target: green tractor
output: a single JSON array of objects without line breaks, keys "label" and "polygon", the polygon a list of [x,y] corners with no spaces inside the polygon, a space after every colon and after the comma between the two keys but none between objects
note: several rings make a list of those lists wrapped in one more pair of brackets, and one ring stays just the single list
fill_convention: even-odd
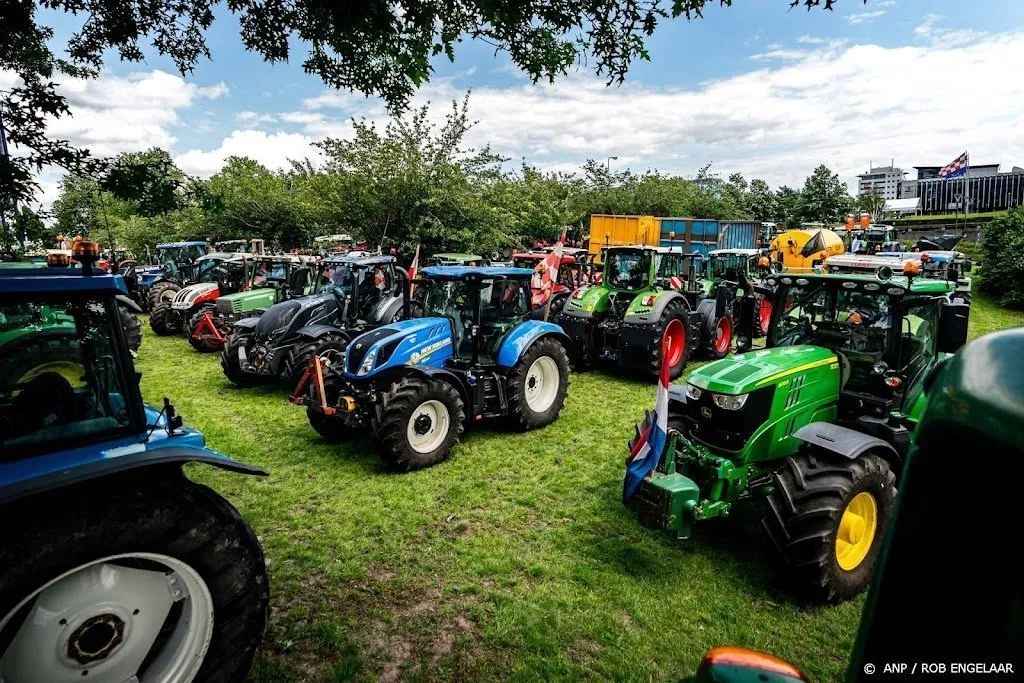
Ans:
[{"label": "green tractor", "polygon": [[[765,347],[709,364],[688,375],[685,385],[667,388],[661,416],[650,412],[632,440],[624,496],[645,526],[673,531],[680,539],[690,536],[694,522],[728,516],[740,501],[761,498],[768,504],[762,524],[791,570],[793,581],[819,600],[834,602],[853,597],[867,586],[896,494],[895,485],[926,401],[925,388],[930,370],[966,342],[969,306],[949,300],[953,282],[903,276],[886,278],[880,275],[772,275],[763,280],[774,305]],[[754,296],[743,297],[739,349],[749,349],[754,321]]]},{"label": "green tractor", "polygon": [[610,247],[604,256],[604,270],[599,284],[576,289],[569,298],[556,320],[571,340],[570,353],[574,366],[581,369],[588,367],[596,360],[612,361],[623,367],[643,370],[657,376],[661,368],[663,340],[670,340],[669,374],[672,380],[680,376],[690,356],[700,341],[703,320],[697,310],[699,296],[695,283],[697,254],[683,254],[680,248],[644,246]]},{"label": "green tractor", "polygon": [[[274,256],[258,256],[244,255],[245,272],[242,290],[219,296],[217,287],[203,289],[203,285],[195,285],[179,292],[172,304],[183,308],[185,321],[185,333],[191,345],[200,352],[214,352],[222,349],[234,323],[244,317],[259,315],[274,304],[310,293],[313,270],[299,257],[290,255]],[[186,296],[185,292],[190,289],[196,290]]]},{"label": "green tractor", "polygon": [[[703,299],[697,306],[704,319],[704,337],[711,341],[709,348],[712,357],[718,359],[727,355],[735,316],[734,301],[745,294],[739,283],[746,281],[756,283],[769,274],[770,258],[765,250],[753,249],[718,249],[709,252],[707,258],[703,263],[703,271],[699,286]],[[771,299],[755,291],[755,316],[754,336],[762,337],[767,334],[771,316]],[[720,287],[725,282],[727,287],[727,321],[722,321],[717,313],[715,302]]]}]

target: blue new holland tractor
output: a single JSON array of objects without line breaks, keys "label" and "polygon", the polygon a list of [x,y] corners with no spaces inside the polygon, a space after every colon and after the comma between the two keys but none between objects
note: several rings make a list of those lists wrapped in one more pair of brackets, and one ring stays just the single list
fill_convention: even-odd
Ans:
[{"label": "blue new holland tractor", "polygon": [[565,345],[569,341],[560,327],[552,323],[529,319],[532,269],[493,267],[445,266],[424,269],[425,280],[416,281],[424,311],[422,317],[385,325],[353,339],[344,351],[329,350],[311,360],[306,376],[297,386],[293,401],[306,405],[310,425],[327,440],[339,441],[370,430],[383,460],[396,469],[407,471],[428,467],[447,459],[466,424],[498,417],[520,430],[539,428],[555,421],[563,405],[569,381],[569,368]]},{"label": "blue new holland tractor", "polygon": [[203,434],[185,427],[167,398],[159,411],[144,405],[124,330],[118,321],[117,296],[126,294],[123,279],[94,269],[99,248],[87,241],[75,247],[80,266],[0,269],[0,519],[4,520],[0,550],[0,681],[62,683],[86,681],[241,681],[249,669],[266,624],[269,593],[263,551],[252,529],[232,506],[214,491],[188,480],[181,469],[185,462],[201,462],[241,474],[266,475],[263,471],[205,447]]}]

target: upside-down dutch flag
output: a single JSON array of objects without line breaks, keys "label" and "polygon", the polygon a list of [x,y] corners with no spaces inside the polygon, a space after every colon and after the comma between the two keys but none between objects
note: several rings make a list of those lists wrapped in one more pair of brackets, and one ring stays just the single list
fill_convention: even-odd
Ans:
[{"label": "upside-down dutch flag", "polygon": [[946,179],[956,178],[967,173],[968,153],[966,151],[938,172],[938,177]]},{"label": "upside-down dutch flag", "polygon": [[661,366],[654,411],[648,427],[637,440],[629,456],[623,492],[623,500],[628,500],[633,496],[643,479],[649,475],[657,466],[667,444],[669,384],[669,341],[665,338],[662,342]]}]

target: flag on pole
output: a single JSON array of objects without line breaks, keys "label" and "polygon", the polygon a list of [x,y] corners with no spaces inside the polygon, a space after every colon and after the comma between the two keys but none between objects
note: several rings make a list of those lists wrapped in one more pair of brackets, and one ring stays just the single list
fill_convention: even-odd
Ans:
[{"label": "flag on pole", "polygon": [[411,281],[416,278],[419,268],[418,264],[420,251],[420,246],[418,243],[413,260],[408,270],[410,281],[410,296],[414,290],[415,286]]},{"label": "flag on pole", "polygon": [[938,177],[946,179],[956,178],[966,174],[968,166],[968,154],[966,151],[938,172]]},{"label": "flag on pole", "polygon": [[563,231],[557,243],[547,255],[535,268],[536,273],[532,284],[535,290],[533,297],[533,305],[538,305],[543,301],[545,306],[544,320],[547,320],[550,309],[551,291],[556,283],[558,271],[562,258],[564,244],[566,237],[567,227],[563,227]]},{"label": "flag on pole", "polygon": [[654,411],[648,426],[635,443],[629,455],[623,493],[624,500],[628,500],[634,495],[642,480],[655,470],[660,461],[667,444],[667,425],[669,394],[669,373],[670,341],[666,338],[662,340],[661,366]]}]

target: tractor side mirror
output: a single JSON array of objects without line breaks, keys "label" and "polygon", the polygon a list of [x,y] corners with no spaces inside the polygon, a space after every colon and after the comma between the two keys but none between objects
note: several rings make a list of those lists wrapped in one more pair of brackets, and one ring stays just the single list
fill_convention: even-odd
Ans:
[{"label": "tractor side mirror", "polygon": [[965,303],[947,303],[940,308],[938,335],[938,351],[945,353],[953,353],[957,351],[966,343],[968,336],[968,322],[970,310],[970,305]]}]

